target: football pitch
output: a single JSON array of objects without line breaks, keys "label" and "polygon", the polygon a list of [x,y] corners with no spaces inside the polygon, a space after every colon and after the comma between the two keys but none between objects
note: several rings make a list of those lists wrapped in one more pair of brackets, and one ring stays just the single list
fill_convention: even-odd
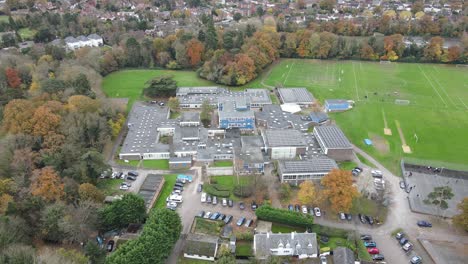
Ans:
[{"label": "football pitch", "polygon": [[[376,62],[342,61],[331,61],[287,59],[281,61],[247,87],[307,87],[322,104],[325,99],[345,99],[355,101],[354,108],[348,112],[330,114],[353,143],[375,157],[395,172],[399,172],[399,162],[402,157],[416,162],[427,161],[431,162],[436,166],[467,168],[468,154],[468,67],[456,67],[452,65],[419,64],[399,63],[383,64]],[[373,139],[373,146],[364,145],[365,138]],[[410,153],[403,153],[403,145],[407,145]],[[384,127],[392,134],[384,134]]]}]

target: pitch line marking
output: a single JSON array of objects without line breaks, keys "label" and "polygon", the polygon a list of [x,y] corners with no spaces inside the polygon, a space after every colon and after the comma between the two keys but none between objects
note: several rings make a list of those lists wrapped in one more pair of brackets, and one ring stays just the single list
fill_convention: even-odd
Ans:
[{"label": "pitch line marking", "polygon": [[292,68],[293,68],[293,67],[295,63],[295,61],[292,62],[294,63],[292,63],[290,68],[289,66],[289,70],[285,79],[283,83],[284,86],[285,84],[286,83]]},{"label": "pitch line marking", "polygon": [[463,105],[464,105],[467,110],[468,108],[468,106],[462,101],[464,100],[461,100],[458,96],[458,98]]},{"label": "pitch line marking", "polygon": [[437,94],[441,100],[445,105],[447,107],[448,107],[447,104],[442,97],[431,81],[429,79],[426,74],[421,68],[418,64],[418,66],[419,70],[421,71],[426,79],[429,83],[433,89]]},{"label": "pitch line marking", "polygon": [[[433,76],[431,76],[432,78],[440,88],[445,95],[446,95],[449,100],[454,106],[454,107],[458,109],[457,105],[456,105],[452,99],[446,91],[446,90],[438,80],[438,79]],[[435,69],[437,69],[433,66],[431,66]]]}]

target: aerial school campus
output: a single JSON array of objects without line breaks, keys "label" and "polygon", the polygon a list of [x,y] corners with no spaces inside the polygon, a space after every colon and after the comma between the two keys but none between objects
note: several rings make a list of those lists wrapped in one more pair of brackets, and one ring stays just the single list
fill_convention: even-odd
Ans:
[{"label": "aerial school campus", "polygon": [[[280,90],[296,87],[305,87],[316,100],[318,104],[302,106],[296,114],[283,115],[291,123],[295,116],[326,112],[329,118],[325,125],[337,125],[356,148],[351,161],[336,160],[340,168],[352,169],[354,165],[364,167],[364,173],[353,179],[360,192],[370,195],[374,192],[393,197],[393,204],[388,205],[388,198],[380,199],[391,211],[380,209],[382,205],[373,205],[378,209],[370,210],[358,202],[366,203],[367,199],[355,201],[349,215],[357,214],[352,222],[336,223],[336,216],[316,217],[315,222],[326,227],[336,227],[340,230],[353,230],[359,234],[383,231],[373,236],[388,263],[416,262],[421,255],[425,263],[463,263],[464,254],[444,254],[440,252],[460,252],[460,245],[453,244],[449,239],[461,239],[452,235],[443,236],[442,242],[432,240],[448,228],[453,231],[447,221],[440,217],[451,217],[457,214],[456,204],[465,196],[467,183],[466,178],[468,150],[466,140],[468,128],[468,76],[466,67],[426,64],[353,61],[282,59],[268,69],[255,80],[242,87],[228,87],[222,92],[230,95],[245,92],[249,96],[256,87],[270,92],[271,104],[286,103]],[[239,172],[236,168],[225,171],[226,167],[236,167],[236,159],[229,150],[225,153],[232,161],[213,161],[194,171],[197,185],[188,188],[173,205],[169,202],[168,207],[178,211],[182,218],[184,234],[189,234],[188,238],[177,244],[169,262],[176,260],[181,263],[198,263],[194,259],[211,261],[219,257],[222,243],[217,238],[219,229],[204,237],[206,231],[197,230],[198,226],[206,225],[204,218],[227,217],[227,227],[231,218],[242,226],[246,218],[256,219],[254,233],[258,233],[258,240],[263,239],[257,229],[263,228],[262,218],[243,211],[243,202],[251,201],[253,210],[256,201],[241,199],[233,193],[228,196],[241,206],[240,214],[221,208],[212,216],[210,211],[215,209],[205,205],[206,199],[205,187],[209,198],[230,188],[223,189],[239,180]],[[158,123],[161,127],[174,126],[180,121],[180,130],[186,130],[181,126],[187,113],[193,112],[192,106],[183,106],[183,98],[191,98],[191,91],[196,97],[204,89],[211,89],[217,85],[197,77],[196,72],[157,70],[124,70],[108,75],[103,82],[103,89],[108,97],[128,98],[129,123],[134,110],[142,105],[136,101],[152,101],[141,94],[146,81],[156,76],[171,74],[179,87],[190,87],[187,94],[178,89],[178,97],[181,102],[182,118],[162,120],[176,123]],[[442,211],[422,201],[436,188],[449,185],[455,196],[448,200],[448,208]],[[177,157],[169,158],[169,165],[145,166],[145,160],[137,167],[163,171],[169,167],[174,171],[180,171],[173,163],[184,162],[185,155],[170,148]],[[255,256],[262,258],[255,238],[253,243],[238,239],[239,249],[246,249],[246,254],[234,250],[237,257]],[[395,246],[387,240],[399,232],[405,232],[410,242],[401,243],[403,254],[391,253]],[[372,246],[362,251],[358,245],[348,247],[358,252],[357,257],[362,261],[383,258],[382,254],[375,254]],[[413,220],[431,219],[437,222],[432,236],[414,227]],[[169,183],[156,203],[161,206],[175,181],[174,174],[164,176]],[[207,256],[197,256],[193,240],[205,241],[211,251],[207,250]],[[320,240],[320,254],[329,247],[341,255],[342,246]],[[267,233],[272,232],[301,232],[303,228],[279,227],[274,223]],[[193,204],[191,191],[198,185],[199,192],[203,187],[202,205]],[[373,223],[364,214],[372,215],[378,219],[380,227],[370,229],[355,223]],[[281,199],[279,206],[299,210],[299,205],[293,206],[286,203],[300,203],[297,198]],[[279,161],[280,165],[273,165],[281,175],[279,181],[286,182],[286,162]],[[190,137],[186,132],[181,132],[182,136],[174,135],[174,146]],[[121,149],[120,164],[135,164]],[[322,230],[317,232],[320,238],[342,239]],[[163,99],[147,106],[168,110]],[[346,109],[335,111],[330,107],[334,103],[347,105]],[[279,186],[266,177],[268,191]],[[268,165],[262,166],[261,174],[274,176],[275,172],[266,173]],[[266,147],[270,136],[259,131]],[[240,138],[240,149],[244,151],[246,139],[245,135]],[[255,111],[276,111],[269,107],[260,107]],[[275,118],[271,127],[279,128],[281,122]],[[187,168],[197,165],[194,155]],[[310,154],[312,161],[324,154],[323,150],[317,156]],[[203,151],[198,151],[198,159],[202,161]],[[222,172],[236,176],[216,176]],[[212,186],[221,186],[221,190],[212,190]],[[258,124],[262,116],[255,114]],[[143,155],[136,159],[152,159]],[[428,219],[425,214],[439,216]],[[202,137],[198,128],[197,141]],[[295,159],[307,157],[295,154]],[[327,165],[325,170],[330,170],[334,165]],[[383,181],[377,175],[383,171]],[[319,255],[325,261],[331,257]],[[309,166],[321,167],[313,162]],[[293,197],[297,196],[297,190],[293,190]],[[272,196],[268,200],[275,206]],[[313,125],[306,131],[312,133]],[[275,161],[274,155],[270,153],[271,160]],[[246,182],[245,175],[240,181]],[[321,170],[314,167],[308,170]],[[224,185],[226,180],[231,183]]]}]

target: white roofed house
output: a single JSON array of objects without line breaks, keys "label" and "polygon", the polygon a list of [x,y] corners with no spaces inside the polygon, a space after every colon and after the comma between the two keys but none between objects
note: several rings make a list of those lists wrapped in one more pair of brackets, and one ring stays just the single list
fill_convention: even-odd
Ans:
[{"label": "white roofed house", "polygon": [[257,234],[254,237],[253,247],[256,258],[261,259],[266,259],[270,256],[292,256],[300,258],[298,259],[314,258],[318,258],[318,247],[315,233],[299,233],[294,232],[290,233],[278,234],[273,233]]},{"label": "white roofed house", "polygon": [[65,38],[65,44],[67,49],[74,50],[78,48],[80,48],[80,41],[75,38],[71,36]]},{"label": "white roofed house", "polygon": [[102,46],[103,44],[103,38],[100,36],[96,34],[90,34],[88,37],[88,39],[91,44],[91,46],[95,47]]}]

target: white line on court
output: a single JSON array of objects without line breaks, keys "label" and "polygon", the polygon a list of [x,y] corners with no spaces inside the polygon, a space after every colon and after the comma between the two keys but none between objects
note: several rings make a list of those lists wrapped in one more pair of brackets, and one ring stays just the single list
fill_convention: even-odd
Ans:
[{"label": "white line on court", "polygon": [[458,107],[454,102],[451,97],[450,97],[446,91],[446,90],[434,76],[432,76],[432,77],[438,85],[448,98],[455,107],[456,108],[458,109]]},{"label": "white line on court", "polygon": [[292,66],[290,67],[286,77],[283,83],[283,86],[285,84],[289,76],[290,72],[293,67],[295,63],[295,61],[292,61],[294,62],[290,65]]},{"label": "white line on court", "polygon": [[461,100],[458,96],[458,98],[463,105],[464,105],[467,110],[468,108],[468,106],[462,101],[464,100]]},{"label": "white line on court", "polygon": [[437,94],[442,101],[445,105],[447,107],[448,107],[447,104],[442,97],[438,91],[429,79],[425,73],[418,64],[419,71],[420,70],[422,72],[426,79],[429,83],[433,89]]}]

